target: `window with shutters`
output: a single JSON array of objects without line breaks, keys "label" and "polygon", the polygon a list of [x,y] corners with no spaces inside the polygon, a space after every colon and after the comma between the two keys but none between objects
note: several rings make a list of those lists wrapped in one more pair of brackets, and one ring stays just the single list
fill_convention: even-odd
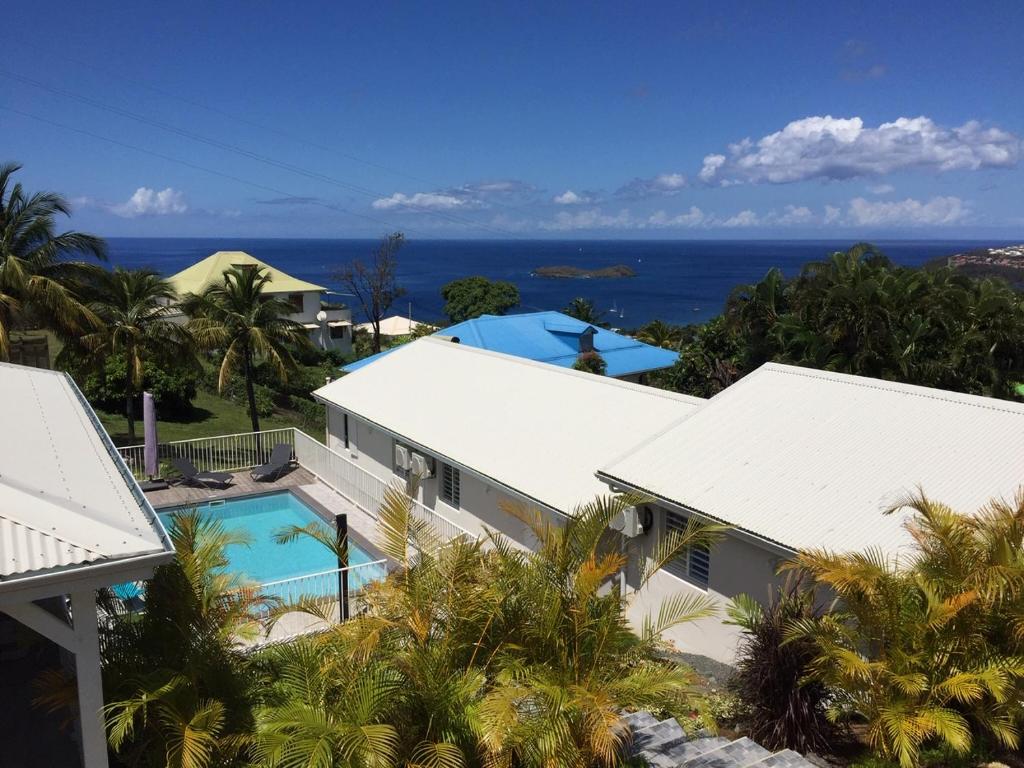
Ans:
[{"label": "window with shutters", "polygon": [[448,464],[442,464],[440,494],[443,501],[456,509],[460,508],[460,471]]},{"label": "window with shutters", "polygon": [[[665,566],[665,570],[672,574],[689,582],[703,589],[707,588],[709,584],[710,560],[710,551],[705,545],[688,547]],[[685,531],[689,522],[688,517],[667,510],[665,514],[666,534],[676,531],[681,532]]]}]

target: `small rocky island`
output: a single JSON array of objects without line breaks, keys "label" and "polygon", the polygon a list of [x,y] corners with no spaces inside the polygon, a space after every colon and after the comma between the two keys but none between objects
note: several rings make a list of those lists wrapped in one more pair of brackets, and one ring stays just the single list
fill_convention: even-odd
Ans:
[{"label": "small rocky island", "polygon": [[620,278],[635,277],[635,271],[628,266],[620,264],[612,266],[594,269],[588,269],[570,266],[550,266],[538,267],[531,272],[531,276],[547,278]]}]

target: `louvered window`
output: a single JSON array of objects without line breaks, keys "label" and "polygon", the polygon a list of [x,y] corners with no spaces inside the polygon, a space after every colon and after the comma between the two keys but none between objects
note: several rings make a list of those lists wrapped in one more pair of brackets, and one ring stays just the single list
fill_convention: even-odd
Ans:
[{"label": "louvered window", "polygon": [[441,497],[444,502],[457,509],[460,508],[460,471],[448,464],[442,464],[441,481]]},{"label": "louvered window", "polygon": [[[666,565],[665,569],[674,575],[705,589],[709,586],[710,558],[710,551],[705,545],[688,547]],[[689,519],[682,515],[666,510],[666,532],[678,531],[682,532],[686,530]]]}]

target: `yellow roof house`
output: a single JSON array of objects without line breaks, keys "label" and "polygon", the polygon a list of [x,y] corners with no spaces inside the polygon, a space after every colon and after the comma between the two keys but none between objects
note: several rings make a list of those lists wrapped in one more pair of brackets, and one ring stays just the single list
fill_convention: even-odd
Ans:
[{"label": "yellow roof house", "polygon": [[293,277],[242,251],[219,251],[168,278],[179,298],[188,293],[198,293],[211,284],[222,280],[223,273],[234,266],[250,266],[264,269],[271,279],[264,289],[265,293],[294,293],[314,291],[321,292],[327,291],[324,287]]}]

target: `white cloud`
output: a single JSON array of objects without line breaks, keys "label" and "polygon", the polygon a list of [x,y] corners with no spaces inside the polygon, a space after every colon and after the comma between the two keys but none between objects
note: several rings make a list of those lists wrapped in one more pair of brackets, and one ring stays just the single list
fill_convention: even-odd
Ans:
[{"label": "white cloud", "polygon": [[458,209],[478,209],[490,207],[491,201],[500,200],[506,203],[528,201],[536,195],[537,189],[531,184],[517,180],[505,179],[464,184],[446,189],[408,194],[400,192],[372,201],[372,208],[379,210],[389,210],[398,209],[416,211],[440,211]]},{"label": "white cloud", "polygon": [[843,179],[862,176],[875,176],[906,169],[925,169],[937,172],[986,168],[1008,168],[1016,165],[1020,152],[1020,138],[1009,132],[970,121],[956,128],[944,128],[926,117],[900,118],[874,128],[866,127],[859,116],[847,119],[816,116],[791,122],[781,130],[754,141],[748,138],[729,147],[728,154],[710,154],[705,157],[698,177],[704,182],[720,185],[731,183],[785,183],[816,179]]},{"label": "white cloud", "polygon": [[591,202],[591,198],[585,194],[579,194],[570,189],[552,198],[552,202],[559,205],[572,205],[585,204]]},{"label": "white cloud", "polygon": [[811,210],[805,206],[786,205],[783,214],[774,217],[773,221],[781,225],[804,225],[813,223],[815,217]]},{"label": "white cloud", "polygon": [[825,205],[825,209],[824,224],[833,224],[839,222],[841,215],[841,209],[838,207],[829,205]]},{"label": "white cloud", "polygon": [[598,209],[588,209],[577,213],[559,212],[553,220],[540,222],[539,229],[553,231],[568,231],[584,229],[630,229],[636,227],[636,221],[629,210],[624,209],[615,214],[604,213]]},{"label": "white cloud", "polygon": [[615,192],[619,196],[639,199],[658,196],[671,196],[677,194],[687,186],[687,178],[681,173],[663,173],[650,178],[635,178]]},{"label": "white cloud", "polygon": [[664,211],[657,211],[648,218],[647,224],[654,227],[696,227],[708,222],[708,218],[704,212],[696,206],[691,206],[688,211],[673,215],[668,214]]},{"label": "white cloud", "polygon": [[868,187],[868,191],[876,195],[884,195],[889,194],[895,191],[895,187],[890,184],[879,184]]},{"label": "white cloud", "polygon": [[410,195],[402,193],[395,193],[389,197],[373,200],[372,208],[379,210],[389,210],[398,208],[407,209],[438,210],[449,210],[463,207],[468,205],[470,201],[450,194],[438,193],[427,193],[420,192]]},{"label": "white cloud", "polygon": [[110,206],[109,210],[116,215],[126,218],[134,218],[139,216],[181,214],[186,212],[188,208],[182,192],[169,187],[159,191],[146,187],[139,187],[128,200],[123,203]]},{"label": "white cloud", "polygon": [[747,209],[736,214],[721,222],[721,226],[729,228],[740,228],[756,226],[762,223],[760,218],[754,211]]},{"label": "white cloud", "polygon": [[962,200],[956,197],[935,197],[925,202],[909,198],[901,201],[870,201],[860,197],[851,200],[848,209],[849,222],[856,225],[890,225],[909,226],[932,225],[948,225],[958,223],[965,219],[969,212]]}]

